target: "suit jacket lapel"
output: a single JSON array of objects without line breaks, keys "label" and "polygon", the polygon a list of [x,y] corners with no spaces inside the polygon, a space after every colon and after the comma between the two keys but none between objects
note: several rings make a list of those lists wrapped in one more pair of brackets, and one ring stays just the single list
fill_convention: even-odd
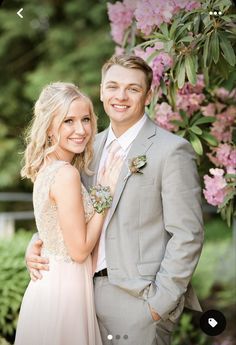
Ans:
[{"label": "suit jacket lapel", "polygon": [[108,217],[107,227],[114,213],[123,191],[126,184],[128,180],[131,175],[129,174],[128,161],[133,158],[141,155],[145,155],[148,150],[151,146],[152,142],[151,138],[156,134],[156,126],[148,117],[147,120],[132,144],[131,148],[123,165],[117,184],[112,204]]},{"label": "suit jacket lapel", "polygon": [[100,138],[95,141],[94,148],[94,155],[93,162],[91,166],[91,171],[92,169],[95,173],[93,176],[92,185],[96,184],[97,180],[97,176],[100,162],[103,150],[107,137],[108,133],[108,129],[104,131]]}]

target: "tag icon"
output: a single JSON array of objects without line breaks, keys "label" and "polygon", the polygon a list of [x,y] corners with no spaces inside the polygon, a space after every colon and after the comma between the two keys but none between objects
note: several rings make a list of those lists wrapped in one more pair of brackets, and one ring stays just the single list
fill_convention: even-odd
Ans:
[{"label": "tag icon", "polygon": [[220,311],[216,310],[208,310],[201,315],[200,322],[200,326],[202,331],[206,334],[210,336],[216,336],[220,334],[225,330],[226,326],[226,319],[224,315]]},{"label": "tag icon", "polygon": [[208,324],[212,327],[214,328],[218,323],[214,318],[209,318],[208,320]]}]

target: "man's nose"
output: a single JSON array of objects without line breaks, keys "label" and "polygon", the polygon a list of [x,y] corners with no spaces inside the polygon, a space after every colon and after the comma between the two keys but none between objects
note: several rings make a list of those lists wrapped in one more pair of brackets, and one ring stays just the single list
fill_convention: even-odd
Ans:
[{"label": "man's nose", "polygon": [[126,100],[127,98],[127,94],[125,89],[119,89],[118,91],[117,89],[116,97],[117,99],[122,100]]}]

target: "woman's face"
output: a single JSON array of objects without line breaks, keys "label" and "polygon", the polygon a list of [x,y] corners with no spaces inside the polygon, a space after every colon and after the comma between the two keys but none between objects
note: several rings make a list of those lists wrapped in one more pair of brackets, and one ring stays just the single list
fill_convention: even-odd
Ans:
[{"label": "woman's face", "polygon": [[59,137],[59,142],[56,147],[56,152],[59,158],[63,160],[71,162],[74,156],[84,151],[87,144],[90,139],[92,134],[92,130],[90,108],[88,102],[84,99],[79,98],[73,101],[70,106],[67,114],[60,127],[59,126],[59,121],[56,115],[53,121],[51,128],[49,131],[49,135],[51,138],[53,145],[57,143]]}]

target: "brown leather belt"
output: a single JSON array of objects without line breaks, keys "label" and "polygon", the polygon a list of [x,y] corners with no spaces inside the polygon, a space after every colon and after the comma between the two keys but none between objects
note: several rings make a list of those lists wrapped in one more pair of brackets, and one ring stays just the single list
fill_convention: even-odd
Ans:
[{"label": "brown leather belt", "polygon": [[104,277],[108,276],[108,274],[107,269],[104,269],[100,271],[95,273],[94,275],[94,279],[96,277]]}]

